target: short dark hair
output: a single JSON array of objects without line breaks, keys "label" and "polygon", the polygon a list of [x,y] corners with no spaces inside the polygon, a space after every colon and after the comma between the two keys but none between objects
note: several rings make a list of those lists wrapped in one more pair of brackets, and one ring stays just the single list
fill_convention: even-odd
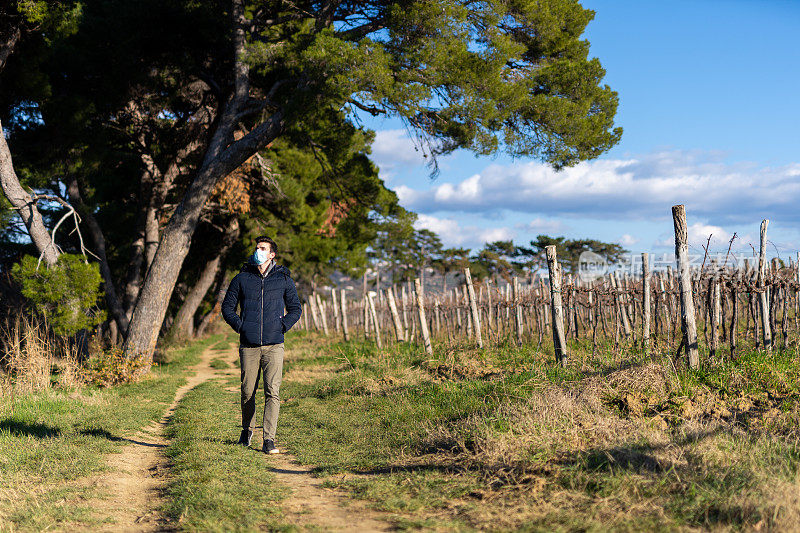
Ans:
[{"label": "short dark hair", "polygon": [[261,236],[256,238],[256,245],[257,245],[262,242],[268,242],[271,248],[271,252],[277,254],[278,251],[277,246],[273,239],[267,236]]}]

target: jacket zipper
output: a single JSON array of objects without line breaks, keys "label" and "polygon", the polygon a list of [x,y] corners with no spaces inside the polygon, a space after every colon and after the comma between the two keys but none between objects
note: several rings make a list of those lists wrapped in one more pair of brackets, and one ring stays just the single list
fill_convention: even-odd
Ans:
[{"label": "jacket zipper", "polygon": [[264,342],[263,337],[263,323],[264,311],[263,307],[264,287],[264,283],[265,277],[261,275],[261,297],[260,312],[261,316],[260,323],[260,342],[262,343]]}]

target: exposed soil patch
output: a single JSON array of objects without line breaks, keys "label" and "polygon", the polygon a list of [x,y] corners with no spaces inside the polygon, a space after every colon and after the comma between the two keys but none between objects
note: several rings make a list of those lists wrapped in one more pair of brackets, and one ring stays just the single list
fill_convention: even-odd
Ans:
[{"label": "exposed soil patch", "polygon": [[282,507],[286,515],[286,521],[301,528],[314,530],[351,531],[369,532],[374,531],[388,531],[393,529],[390,524],[381,519],[381,514],[366,508],[363,502],[350,499],[346,494],[338,490],[323,487],[323,480],[315,477],[310,469],[299,464],[294,457],[288,454],[272,455],[266,459],[273,465],[272,469],[279,482],[291,488],[293,494],[285,500]]}]

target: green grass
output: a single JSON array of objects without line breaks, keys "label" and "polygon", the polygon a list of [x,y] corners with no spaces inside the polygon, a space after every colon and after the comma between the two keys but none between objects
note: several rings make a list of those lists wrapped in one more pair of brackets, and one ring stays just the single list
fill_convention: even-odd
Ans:
[{"label": "green grass", "polygon": [[228,334],[224,339],[214,344],[210,349],[217,351],[225,351],[230,349],[232,343],[236,338],[235,334]]},{"label": "green grass", "polygon": [[172,350],[166,363],[156,366],[142,381],[110,388],[51,389],[36,393],[6,397],[0,406],[0,523],[13,530],[41,530],[68,525],[86,527],[104,521],[107,517],[97,516],[87,507],[86,499],[99,495],[97,489],[86,479],[105,470],[106,454],[119,452],[126,442],[122,439],[161,417],[166,407],[171,401],[178,386],[184,382],[186,369],[199,360],[199,355],[210,343],[217,342],[222,336],[215,336],[183,348]]},{"label": "green grass", "polygon": [[211,359],[210,364],[211,368],[218,369],[223,369],[230,368],[231,364],[221,358],[216,358],[212,360]]},{"label": "green grass", "polygon": [[246,449],[236,444],[239,436],[241,416],[237,394],[225,390],[226,386],[238,384],[237,378],[226,381],[218,380],[204,383],[191,391],[184,397],[169,424],[167,434],[171,442],[166,452],[173,462],[171,480],[167,489],[168,504],[165,510],[166,515],[180,525],[181,529],[191,531],[252,531],[284,529],[278,501],[287,495],[286,489],[276,485],[274,476],[269,469],[268,458],[256,447]]},{"label": "green grass", "polygon": [[[304,464],[314,465],[330,486],[342,488],[392,514],[396,527],[407,528],[562,530],[678,530],[689,528],[732,530],[762,527],[787,530],[800,526],[795,496],[800,488],[800,418],[799,363],[794,353],[742,352],[736,361],[705,362],[700,370],[688,371],[660,356],[651,359],[634,348],[603,343],[594,353],[586,341],[572,342],[568,367],[555,366],[549,347],[493,347],[480,352],[465,345],[437,345],[434,359],[413,345],[393,346],[378,353],[370,342],[334,343],[312,334],[288,340],[287,378],[282,392],[285,402],[277,435]],[[291,382],[292,371],[304,379]]]}]

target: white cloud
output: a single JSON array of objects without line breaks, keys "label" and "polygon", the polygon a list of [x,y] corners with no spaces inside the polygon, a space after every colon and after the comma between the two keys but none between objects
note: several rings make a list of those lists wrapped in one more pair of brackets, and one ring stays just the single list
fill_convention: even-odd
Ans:
[{"label": "white cloud", "polygon": [[707,244],[711,247],[718,247],[727,243],[730,239],[732,234],[726,231],[721,227],[712,225],[708,225],[700,223],[691,224],[687,229],[689,244],[695,246],[706,246]]},{"label": "white cloud", "polygon": [[415,224],[416,229],[428,229],[439,235],[445,247],[466,247],[471,248],[482,247],[485,243],[501,240],[512,240],[516,234],[506,227],[484,229],[469,225],[464,225],[453,218],[440,218],[424,214],[420,214]]},{"label": "white cloud", "polygon": [[537,217],[526,224],[519,224],[515,226],[518,229],[528,232],[550,234],[562,233],[568,230],[570,228],[562,222],[557,220],[547,219],[541,217]]},{"label": "white cloud", "polygon": [[[690,248],[703,249],[708,245],[709,250],[717,250],[723,247],[726,248],[733,234],[719,226],[711,225],[700,223],[696,223],[687,226],[688,242]],[[675,246],[675,240],[674,233],[665,233],[653,244],[657,247],[666,247],[671,248]],[[741,240],[737,237],[733,250],[738,250],[748,243]]]},{"label": "white cloud", "polygon": [[399,165],[404,164],[424,165],[426,161],[421,150],[417,147],[404,129],[395,129],[377,131],[375,139],[371,147],[371,158],[380,168],[382,172],[390,171]]},{"label": "white cloud", "polygon": [[618,243],[624,247],[629,247],[639,242],[639,239],[629,234],[625,234],[620,237]]},{"label": "white cloud", "polygon": [[457,183],[443,183],[426,190],[403,187],[398,193],[404,206],[417,212],[460,211],[475,213],[503,209],[519,212],[586,218],[637,220],[662,220],[671,218],[670,206],[685,203],[689,220],[712,220],[717,223],[755,223],[766,217],[800,222],[800,211],[796,207],[800,200],[800,163],[774,167],[757,166],[751,163],[726,163],[718,152],[670,150],[627,159],[607,159],[588,162],[557,172],[542,164],[533,162],[505,166],[491,165]]},{"label": "white cloud", "polygon": [[495,228],[479,231],[479,239],[485,243],[490,242],[512,240],[515,234],[512,231],[505,227]]}]

